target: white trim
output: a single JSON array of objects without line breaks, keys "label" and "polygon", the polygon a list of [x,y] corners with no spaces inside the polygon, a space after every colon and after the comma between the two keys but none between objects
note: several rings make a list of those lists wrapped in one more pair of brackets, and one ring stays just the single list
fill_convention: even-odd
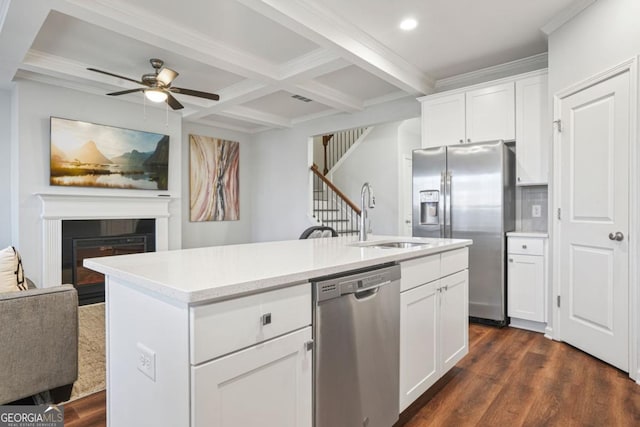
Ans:
[{"label": "white trim", "polygon": [[61,285],[62,275],[62,221],[77,219],[110,219],[133,218],[152,218],[156,220],[156,251],[163,251],[168,250],[169,233],[168,227],[170,197],[146,196],[129,196],[37,193],[42,203],[41,213],[42,229],[42,252],[43,256],[41,278],[44,287]]},{"label": "white trim", "polygon": [[418,102],[423,102],[427,100],[431,100],[449,96],[453,94],[462,93],[506,83],[512,83],[518,80],[524,79],[537,76],[547,75],[549,71],[545,68],[537,70],[531,71],[524,73],[512,75],[506,77],[488,81],[445,91],[435,93],[422,97],[417,98]]},{"label": "white trim", "polygon": [[478,84],[502,78],[511,77],[528,72],[544,69],[548,67],[548,57],[547,52],[543,53],[501,64],[442,79],[436,81],[435,86],[435,92],[437,93]]},{"label": "white trim", "polygon": [[549,35],[561,27],[580,13],[596,1],[597,0],[575,0],[575,1],[553,17],[549,22],[539,29],[545,34]]},{"label": "white trim", "polygon": [[[601,82],[626,72],[630,73],[630,91],[629,176],[630,181],[629,196],[629,329],[629,376],[640,385],[640,376],[638,356],[640,352],[637,334],[640,303],[639,283],[640,277],[636,261],[639,255],[640,199],[638,193],[640,186],[637,182],[639,177],[640,155],[637,127],[638,117],[638,78],[637,69],[638,57],[633,57],[609,69],[583,80],[556,93],[553,99],[554,105],[553,120],[561,120],[561,103],[563,99]],[[561,331],[560,312],[554,300],[560,293],[560,269],[556,258],[560,252],[561,232],[561,223],[555,213],[561,203],[560,185],[556,178],[559,174],[561,166],[560,151],[560,133],[554,129],[553,146],[554,163],[553,168],[553,209],[553,250],[554,254],[553,267],[553,333],[554,339],[561,341]]]}]

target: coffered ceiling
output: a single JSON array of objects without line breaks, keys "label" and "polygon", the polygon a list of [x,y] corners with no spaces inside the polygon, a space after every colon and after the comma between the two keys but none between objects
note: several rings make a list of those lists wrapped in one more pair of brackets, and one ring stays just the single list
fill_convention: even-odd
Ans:
[{"label": "coffered ceiling", "polygon": [[[546,38],[541,28],[546,25],[554,26],[568,19],[594,0],[214,0],[184,0],[180,2],[151,0],[0,0],[0,87],[8,88],[17,76],[98,94],[138,87],[135,83],[85,70],[92,67],[139,80],[142,74],[151,72],[149,58],[162,58],[166,66],[180,72],[174,85],[219,94],[218,102],[182,95],[175,95],[185,107],[181,112],[185,120],[247,132],[257,132],[274,128],[287,128],[311,119],[343,112],[358,112],[370,106],[408,96],[417,96],[433,92],[437,81],[453,76],[546,52]],[[397,25],[405,16],[418,19],[418,27],[413,32],[403,32]],[[142,94],[134,93],[119,97],[124,101],[143,103]]]}]

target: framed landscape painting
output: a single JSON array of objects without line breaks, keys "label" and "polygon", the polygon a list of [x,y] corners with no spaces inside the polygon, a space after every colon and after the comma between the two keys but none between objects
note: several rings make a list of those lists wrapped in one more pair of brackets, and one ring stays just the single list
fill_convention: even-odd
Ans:
[{"label": "framed landscape painting", "polygon": [[69,186],[156,190],[168,190],[169,135],[160,134],[121,128],[53,117],[50,117],[50,184],[56,186]]},{"label": "framed landscape painting", "polygon": [[190,155],[190,220],[194,222],[203,221],[226,221],[239,219],[239,143],[205,136],[189,135]]}]

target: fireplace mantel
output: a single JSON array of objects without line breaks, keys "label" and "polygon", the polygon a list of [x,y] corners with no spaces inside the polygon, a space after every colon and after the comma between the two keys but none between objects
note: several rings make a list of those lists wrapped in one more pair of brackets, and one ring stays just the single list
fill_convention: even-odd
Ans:
[{"label": "fireplace mantel", "polygon": [[158,196],[140,196],[100,195],[41,193],[36,193],[42,203],[41,213],[43,244],[42,282],[44,287],[60,285],[62,280],[62,221],[73,219],[112,219],[135,218],[156,218],[156,251],[163,251],[168,249],[169,233],[168,235],[169,205],[173,198]]}]

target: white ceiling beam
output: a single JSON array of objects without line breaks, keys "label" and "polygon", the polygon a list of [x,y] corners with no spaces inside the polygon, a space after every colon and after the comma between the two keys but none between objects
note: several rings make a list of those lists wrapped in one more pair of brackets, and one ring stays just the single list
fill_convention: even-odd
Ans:
[{"label": "white ceiling beam", "polygon": [[[302,88],[293,83],[304,77],[313,77],[341,68],[345,65],[336,54],[322,50],[317,50],[279,66],[249,54],[230,48],[189,30],[179,27],[165,19],[156,15],[151,19],[147,11],[117,0],[101,0],[88,4],[81,0],[67,0],[61,11],[68,14],[119,33],[148,43],[165,47],[197,61],[237,74],[264,84],[271,84],[295,94],[303,92],[313,95],[312,99],[345,112],[362,110],[362,102],[337,91],[328,91],[323,95],[310,91],[308,87],[314,87],[314,83],[306,83]],[[230,93],[227,105],[233,105],[256,99],[267,94],[266,89],[262,88],[251,95],[244,93],[242,99],[235,100]],[[192,121],[224,108],[213,105],[210,110],[188,118]],[[336,96],[328,96],[329,92]]]},{"label": "white ceiling beam", "polygon": [[248,79],[218,91],[220,97],[220,101],[216,102],[212,105],[201,110],[185,116],[185,119],[193,121],[224,110],[234,105],[242,104],[275,92],[280,89],[276,87]]},{"label": "white ceiling beam", "polygon": [[220,113],[218,113],[219,115],[242,120],[274,128],[292,128],[292,121],[288,118],[242,106],[233,106]]},{"label": "white ceiling beam", "polygon": [[295,85],[295,88],[291,88],[294,94],[298,94],[338,110],[346,112],[353,112],[362,111],[364,108],[363,102],[359,99],[344,93],[328,86],[322,84],[316,81],[309,81]]},{"label": "white ceiling beam", "polygon": [[293,59],[281,65],[281,71],[279,79],[282,81],[294,81],[309,80],[347,67],[351,65],[334,52],[324,49],[318,49]]},{"label": "white ceiling beam", "polygon": [[434,83],[432,79],[413,65],[380,43],[339,16],[315,3],[304,0],[236,0],[241,3],[266,16],[297,33],[327,48],[337,49],[345,57],[364,69],[393,85],[413,95],[427,94],[432,91]]},{"label": "white ceiling beam", "polygon": [[201,63],[222,69],[244,77],[259,80],[270,80],[277,79],[280,71],[277,65],[249,53],[232,48],[209,38],[200,33],[177,25],[172,21],[129,3],[116,0],[96,0],[89,2],[85,0],[67,0],[55,9],[82,20],[154,46],[159,46]]},{"label": "white ceiling beam", "polygon": [[[206,119],[198,119],[190,122],[204,125],[208,126],[221,128],[231,130],[238,132],[247,133],[252,133],[258,128],[251,128],[234,125],[227,123],[214,120]],[[264,127],[260,127],[260,129],[264,129]]]},{"label": "white ceiling beam", "polygon": [[20,1],[0,0],[0,51],[2,55],[0,62],[0,87],[7,88],[18,70],[23,59],[36,37],[50,10],[50,5],[56,1],[44,0]]}]

